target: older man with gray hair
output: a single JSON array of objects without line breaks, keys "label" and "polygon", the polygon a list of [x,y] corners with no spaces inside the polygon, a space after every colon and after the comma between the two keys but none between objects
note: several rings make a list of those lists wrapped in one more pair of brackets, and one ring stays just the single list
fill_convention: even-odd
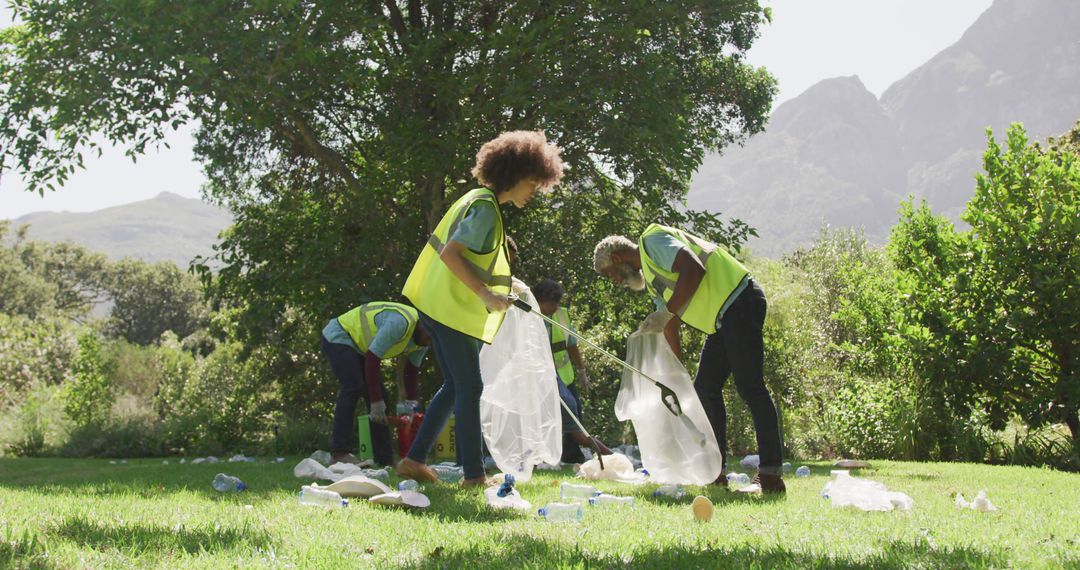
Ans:
[{"label": "older man with gray hair", "polygon": [[[707,334],[700,358],[695,389],[704,407],[726,463],[728,456],[723,388],[729,375],[734,374],[737,392],[749,407],[754,422],[761,465],[751,485],[741,488],[742,492],[785,493],[786,488],[782,478],[782,444],[776,407],[763,381],[763,327],[767,307],[764,293],[742,264],[721,247],[679,229],[653,224],[642,233],[637,243],[621,236],[610,236],[598,243],[594,251],[594,270],[618,284],[639,292],[646,289],[656,304],[658,310],[648,317],[641,327],[663,332],[673,352],[680,358],[679,326],[682,322]],[[714,484],[727,486],[726,466]]]}]

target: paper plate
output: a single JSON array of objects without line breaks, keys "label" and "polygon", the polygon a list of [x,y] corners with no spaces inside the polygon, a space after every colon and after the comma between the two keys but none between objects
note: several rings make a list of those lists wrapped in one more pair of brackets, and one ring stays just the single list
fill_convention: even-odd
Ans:
[{"label": "paper plate", "polygon": [[371,497],[377,495],[388,493],[392,490],[389,487],[380,481],[361,475],[352,475],[341,479],[324,488],[338,493],[343,497]]},{"label": "paper plate", "polygon": [[382,505],[395,506],[404,506],[416,508],[426,508],[430,506],[430,499],[424,494],[414,491],[394,491],[373,496],[368,499],[371,503]]}]

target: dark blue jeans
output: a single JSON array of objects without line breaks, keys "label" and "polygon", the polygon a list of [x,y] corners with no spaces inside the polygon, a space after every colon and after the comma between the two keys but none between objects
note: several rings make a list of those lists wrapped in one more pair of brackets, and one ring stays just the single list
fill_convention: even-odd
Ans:
[{"label": "dark blue jeans", "polygon": [[[563,451],[561,457],[562,463],[585,463],[585,457],[577,443],[573,439],[570,434],[582,431],[574,421],[567,410],[560,405],[562,421],[563,441]],[[571,388],[565,385],[560,379],[556,378],[555,381],[558,386],[560,399],[573,411],[580,422],[580,404]]]},{"label": "dark blue jeans", "polygon": [[712,426],[726,466],[729,459],[726,431],[726,411],[723,394],[723,389],[728,377],[734,374],[737,393],[748,406],[754,424],[760,459],[760,472],[770,474],[780,474],[782,462],[782,443],[776,407],[763,380],[763,326],[767,309],[767,303],[763,290],[752,281],[723,315],[720,330],[706,338],[699,362],[699,368],[694,386]]},{"label": "dark blue jeans", "polygon": [[420,311],[420,319],[431,335],[433,349],[445,381],[428,405],[425,415],[408,455],[410,459],[425,463],[438,435],[444,428],[452,412],[455,418],[455,438],[459,460],[466,478],[484,477],[479,405],[483,387],[479,362],[480,341],[435,321]]},{"label": "dark blue jeans", "polygon": [[[355,425],[355,417],[358,401],[363,397],[365,405],[369,405],[364,376],[363,358],[356,350],[349,346],[330,342],[322,336],[322,349],[328,360],[333,372],[340,384],[335,409],[330,446],[333,452],[355,452],[358,444],[358,435]],[[386,424],[371,422],[371,434],[374,460],[381,465],[393,465],[393,450],[390,430]],[[380,386],[384,402],[388,401],[385,386]]]}]

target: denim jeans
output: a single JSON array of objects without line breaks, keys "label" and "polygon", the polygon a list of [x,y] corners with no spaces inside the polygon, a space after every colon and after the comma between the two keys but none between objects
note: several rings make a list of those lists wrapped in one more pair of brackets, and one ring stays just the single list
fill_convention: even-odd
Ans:
[{"label": "denim jeans", "polygon": [[767,303],[763,290],[752,280],[722,317],[719,331],[707,337],[702,350],[694,386],[712,426],[726,466],[729,459],[726,431],[726,411],[723,394],[723,389],[728,377],[734,373],[736,391],[747,405],[753,419],[760,459],[759,472],[770,474],[781,474],[782,444],[777,411],[763,379],[763,326],[767,309]]},{"label": "denim jeans", "polygon": [[[363,397],[365,405],[369,405],[364,376],[364,366],[363,357],[353,348],[344,344],[332,343],[322,337],[322,348],[336,377],[340,384],[335,408],[330,447],[333,452],[355,452],[358,444],[358,435],[354,421],[358,401]],[[381,465],[393,465],[393,450],[390,430],[387,424],[371,422],[371,432],[374,460]],[[385,386],[380,386],[384,402],[388,401]]]},{"label": "denim jeans", "polygon": [[435,355],[444,378],[443,383],[428,405],[422,422],[408,455],[410,459],[425,463],[438,435],[444,428],[452,412],[455,418],[455,438],[459,459],[466,478],[476,478],[484,475],[479,405],[483,387],[479,362],[480,341],[435,321],[421,311],[420,319],[430,334]]}]

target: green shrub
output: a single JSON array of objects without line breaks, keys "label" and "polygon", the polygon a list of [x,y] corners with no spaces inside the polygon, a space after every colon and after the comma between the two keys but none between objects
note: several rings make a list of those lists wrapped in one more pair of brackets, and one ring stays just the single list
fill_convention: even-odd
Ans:
[{"label": "green shrub", "polygon": [[75,328],[61,319],[47,318],[32,319],[0,313],[0,410],[21,402],[26,392],[36,385],[59,385],[69,378],[71,365],[77,352]]},{"label": "green shrub", "polygon": [[8,455],[27,456],[47,455],[66,440],[71,427],[69,422],[63,411],[63,388],[59,386],[38,385],[26,393],[22,401],[0,412],[0,454]]},{"label": "green shrub", "polygon": [[65,413],[75,426],[79,428],[90,426],[103,426],[107,420],[114,400],[114,389],[109,380],[109,366],[102,353],[100,342],[93,332],[85,332],[78,337],[78,353],[73,363],[73,379],[67,385],[64,408]]}]

